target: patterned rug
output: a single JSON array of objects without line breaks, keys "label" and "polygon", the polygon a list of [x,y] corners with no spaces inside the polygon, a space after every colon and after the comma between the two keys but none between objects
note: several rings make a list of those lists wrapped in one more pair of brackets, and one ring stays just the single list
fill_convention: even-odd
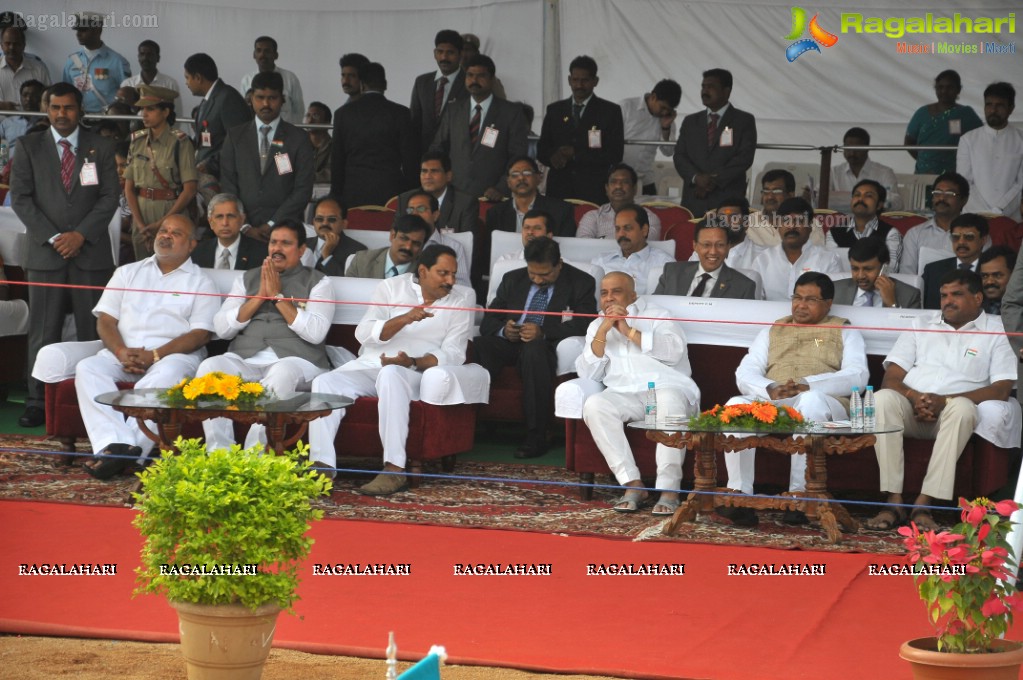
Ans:
[{"label": "patterned rug", "polygon": [[[343,462],[350,469],[338,476],[330,499],[320,501],[327,517],[354,520],[414,523],[456,527],[516,530],[568,535],[586,535],[637,541],[693,542],[798,550],[900,554],[904,551],[896,533],[860,532],[846,535],[842,544],[829,544],[821,531],[812,526],[794,527],[780,522],[781,513],[761,512],[759,526],[751,529],[722,525],[705,518],[685,526],[678,536],[664,536],[659,530],[664,520],[651,516],[649,506],[632,515],[612,512],[608,505],[620,493],[614,488],[596,488],[593,501],[580,501],[576,475],[558,467],[525,464],[458,461],[453,474],[457,479],[434,477],[423,479],[418,487],[383,499],[358,495],[357,490],[379,467],[378,461]],[[124,505],[135,477],[125,475],[103,483],[85,473],[77,456],[69,467],[56,442],[44,438],[0,435],[0,498],[115,506]],[[852,506],[849,510],[862,521],[866,514]],[[598,484],[612,484],[611,478],[598,479]],[[440,470],[427,468],[427,473],[440,475]],[[89,452],[79,443],[79,452]]]}]

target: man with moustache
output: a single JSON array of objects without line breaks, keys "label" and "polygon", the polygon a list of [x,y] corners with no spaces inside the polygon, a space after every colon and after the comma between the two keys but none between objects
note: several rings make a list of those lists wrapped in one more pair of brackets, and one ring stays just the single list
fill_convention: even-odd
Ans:
[{"label": "man with moustache", "polygon": [[431,229],[425,220],[417,214],[412,216],[407,214],[398,217],[391,229],[389,246],[361,251],[356,254],[351,263],[346,269],[345,275],[349,277],[372,278],[390,278],[409,272],[412,268],[412,264],[431,235]]},{"label": "man with moustache", "polygon": [[488,210],[486,217],[486,234],[498,230],[521,233],[524,216],[531,210],[541,210],[552,216],[550,227],[553,234],[559,236],[575,236],[577,230],[572,206],[565,201],[540,194],[538,190],[542,179],[542,174],[535,160],[524,155],[509,160],[507,181],[511,196],[510,200],[499,203]]},{"label": "man with moustache", "polygon": [[[745,197],[729,197],[722,200],[715,211],[707,214],[704,221],[726,230],[728,250],[725,262],[731,267],[743,270],[751,270],[756,257],[767,248],[754,242],[749,236],[751,217],[750,205]],[[700,259],[695,249],[690,261]]]},{"label": "man with moustache", "polygon": [[594,258],[591,262],[605,272],[614,271],[625,272],[634,278],[633,290],[638,294],[643,295],[647,293],[647,283],[650,272],[654,270],[661,271],[670,263],[675,263],[674,257],[665,251],[651,247],[647,242],[650,229],[646,210],[637,204],[626,204],[620,208],[615,215],[615,227],[614,236],[620,248],[620,252],[610,252]]},{"label": "man with moustache", "polygon": [[[407,489],[408,483],[404,474],[411,401],[419,399],[423,373],[435,366],[457,366],[464,363],[467,344],[472,332],[474,297],[471,289],[455,285],[457,264],[453,250],[441,245],[430,245],[421,253],[415,273],[411,272],[382,281],[375,289],[364,316],[356,328],[355,337],[361,344],[358,358],[313,380],[312,390],[354,399],[365,396],[378,398],[379,429],[384,451],[384,471],[358,490],[361,494],[374,496],[389,495]],[[310,463],[333,478],[336,465],[335,436],[347,411],[343,409],[310,422]]]},{"label": "man with moustache", "polygon": [[978,262],[980,255],[987,243],[989,230],[987,217],[971,213],[962,213],[951,222],[950,237],[954,256],[949,258],[932,262],[925,267],[922,274],[924,289],[924,309],[939,309],[941,280],[948,272],[954,270],[969,270],[978,273]]},{"label": "man with moustache", "polygon": [[[272,229],[268,245],[268,256],[259,268],[249,270],[237,279],[214,319],[214,328],[220,338],[231,341],[227,353],[204,360],[196,372],[197,377],[216,372],[241,376],[244,381],[259,381],[269,391],[281,397],[308,388],[314,377],[331,368],[325,350],[325,339],[334,315],[334,307],[331,283],[323,273],[302,265],[301,258],[306,249],[304,225],[286,219]],[[226,417],[204,420],[203,427],[208,450],[227,448],[234,444],[233,422]],[[252,425],[244,446],[266,442],[264,425]]]},{"label": "man with moustache", "polygon": [[796,280],[804,273],[813,271],[827,274],[841,272],[839,256],[833,251],[808,243],[810,237],[814,215],[813,208],[803,198],[789,198],[781,204],[776,213],[777,229],[782,242],[766,250],[755,259],[753,269],[762,275],[766,300],[781,301],[789,299]]},{"label": "man with moustache", "polygon": [[958,173],[945,173],[935,178],[931,195],[934,214],[932,218],[909,229],[903,240],[903,255],[900,269],[902,273],[913,274],[922,274],[919,264],[920,249],[924,247],[947,251],[949,255],[953,254],[949,234],[951,222],[960,215],[970,196],[969,182]]},{"label": "man with moustache", "polygon": [[217,238],[202,240],[192,253],[192,261],[200,267],[230,270],[246,270],[261,266],[268,255],[266,243],[241,234],[241,228],[245,221],[244,205],[235,195],[223,193],[213,197],[208,205],[207,215],[210,227]]},{"label": "man with moustache", "polygon": [[982,281],[984,297],[983,307],[985,312],[992,315],[1000,315],[1002,303],[1009,281],[1017,260],[1017,254],[1007,246],[994,246],[983,252],[978,261],[978,268]]},{"label": "man with moustache", "polygon": [[100,113],[109,105],[115,101],[117,90],[123,80],[131,76],[131,69],[128,60],[105,44],[102,39],[104,16],[95,12],[80,12],[72,15],[72,25],[78,42],[82,48],[68,57],[63,70],[62,81],[71,84],[83,94],[83,110],[87,113]]},{"label": "man with moustache", "polygon": [[479,202],[477,197],[462,191],[451,183],[453,176],[451,159],[444,151],[434,150],[424,154],[420,162],[419,181],[420,187],[399,194],[395,220],[406,212],[409,197],[420,191],[427,192],[437,198],[440,208],[435,228],[442,230],[458,232],[478,232],[477,227],[479,220]]},{"label": "man with moustache", "polygon": [[1021,219],[1021,197],[1023,193],[1023,131],[1009,124],[1009,118],[1014,109],[1015,89],[1008,82],[995,82],[984,90],[984,114],[987,125],[968,132],[961,137],[958,147],[956,169],[970,183],[970,198],[963,209],[968,212],[1002,214],[1017,222]]},{"label": "man with moustache", "polygon": [[[789,171],[782,169],[775,169],[765,172],[761,179],[761,196],[762,210],[752,215],[747,235],[751,242],[762,248],[766,248],[778,245],[781,241],[777,228],[776,211],[783,202],[795,196],[796,182],[794,177]],[[812,245],[825,246],[825,236],[822,226],[815,219],[810,238]]]},{"label": "man with moustache", "polygon": [[[165,88],[178,94],[172,101],[175,112],[179,115],[185,114],[180,95],[180,87],[176,79],[157,70],[157,66],[160,60],[160,45],[152,40],[144,40],[138,44],[137,57],[141,72],[136,76],[130,76],[121,81],[118,93],[125,88],[133,88],[137,91],[141,85],[151,85]],[[135,102],[126,102],[133,106]]]},{"label": "man with moustache", "polygon": [[[903,202],[898,192],[898,182],[894,171],[889,167],[869,159],[869,151],[865,149],[843,149],[842,153],[846,162],[833,166],[830,178],[830,190],[832,194],[854,190],[862,180],[874,180],[884,189],[886,198],[878,208],[878,212],[903,210]],[[843,146],[870,146],[870,135],[863,127],[852,127],[843,136]]]},{"label": "man with moustache", "polygon": [[894,273],[898,273],[902,249],[902,237],[898,230],[880,219],[887,197],[886,188],[880,183],[871,179],[862,179],[853,187],[850,202],[853,219],[851,224],[832,227],[826,237],[827,248],[850,248],[855,241],[866,238],[873,238],[884,241],[889,250],[889,270]]},{"label": "man with moustache", "polygon": [[921,305],[921,290],[886,275],[885,267],[888,263],[890,254],[886,245],[878,239],[857,239],[848,250],[851,277],[835,281],[835,304],[880,308],[895,308],[918,309]]},{"label": "man with moustache", "polygon": [[306,240],[307,249],[303,259],[303,264],[313,267],[329,276],[344,276],[347,260],[350,255],[367,250],[367,246],[350,237],[345,231],[347,227],[347,211],[342,201],[328,194],[317,200],[314,206],[313,225],[317,235]]},{"label": "man with moustache", "polygon": [[550,226],[552,219],[549,214],[541,210],[533,209],[525,214],[522,226],[522,248],[500,255],[494,262],[515,261],[525,262],[524,249],[531,242],[539,238],[554,238]]},{"label": "man with moustache", "polygon": [[[611,167],[608,172],[604,189],[608,200],[596,210],[589,211],[580,219],[578,229],[575,236],[589,238],[615,238],[616,214],[625,205],[633,204],[638,188],[638,177],[635,170],[626,164],[620,163]],[[654,212],[644,208],[649,226],[650,240],[660,240],[661,232],[661,222]]]},{"label": "man with moustache", "polygon": [[666,264],[653,294],[700,297],[743,299],[756,299],[756,283],[748,277],[727,264],[727,260],[730,250],[729,233],[720,222],[708,217],[697,224],[693,242],[695,261]]},{"label": "man with moustache", "polygon": [[465,80],[460,68],[463,39],[457,31],[447,29],[437,32],[434,41],[435,47],[433,56],[437,64],[437,70],[422,74],[416,78],[412,91],[410,109],[413,130],[419,135],[419,149],[429,149],[433,142],[443,114],[448,105],[468,97]]},{"label": "man with moustache", "polygon": [[371,62],[366,56],[358,53],[347,53],[340,58],[339,63],[341,71],[341,83],[342,91],[348,98],[345,102],[346,105],[356,100],[362,95],[362,85],[359,73],[360,69]]},{"label": "man with moustache", "polygon": [[[0,33],[0,46],[3,50],[3,54],[0,58],[0,110],[16,110],[20,101],[20,93],[25,83],[33,80],[41,84],[41,90],[50,85],[49,71],[43,62],[37,59],[25,57],[25,27],[16,24],[4,27]],[[22,106],[22,111],[27,110]]]},{"label": "man with moustache", "polygon": [[470,279],[470,265],[469,258],[462,243],[436,228],[440,213],[438,200],[431,194],[425,191],[418,191],[411,194],[408,199],[406,209],[406,215],[414,215],[423,219],[430,229],[430,234],[425,243],[424,247],[434,244],[444,245],[454,250],[459,268],[456,278],[456,282],[465,286],[472,286]]},{"label": "man with moustache", "polygon": [[199,191],[207,201],[219,191],[218,179],[221,173],[220,161],[221,151],[229,129],[245,123],[251,116],[251,112],[245,100],[237,90],[220,79],[218,68],[213,58],[204,53],[195,53],[184,62],[185,84],[192,95],[202,98],[194,117],[196,157],[197,169],[200,175]]},{"label": "man with moustache", "polygon": [[[74,313],[78,341],[98,339],[95,320],[90,312],[99,300],[102,286],[106,284],[114,270],[109,225],[117,209],[120,190],[113,143],[80,126],[82,94],[70,84],[58,83],[47,89],[50,131],[21,137],[17,162],[12,165],[10,194],[13,210],[26,229],[24,266],[27,280],[31,285],[28,292],[30,319],[28,339],[28,392],[25,411],[19,419],[21,427],[37,427],[45,422],[44,385],[31,376],[37,353],[45,345],[60,341],[66,312]],[[51,287],[56,284],[73,286],[69,289]]]},{"label": "man with moustache", "polygon": [[866,523],[872,529],[889,530],[902,525],[907,517],[903,509],[904,437],[933,439],[934,443],[921,490],[908,516],[921,531],[935,531],[938,526],[925,506],[934,505],[934,499],[953,499],[956,463],[979,420],[989,415],[1000,418],[1019,433],[1019,407],[1014,408],[1015,417],[1007,417],[1009,395],[1017,378],[1017,360],[1005,336],[1001,318],[984,313],[981,277],[972,271],[952,269],[940,280],[940,315],[915,317],[912,329],[900,335],[885,360],[885,376],[876,397],[876,422],[878,434],[875,449],[880,469],[880,490],[888,494],[887,501],[896,507],[883,510]]},{"label": "man with moustache", "polygon": [[276,66],[276,62],[279,58],[278,45],[275,39],[269,36],[259,36],[254,42],[253,58],[259,69],[242,77],[240,88],[242,92],[246,92],[250,89],[256,90],[254,83],[257,74],[276,73],[282,78],[282,88],[283,102],[280,112],[281,117],[289,123],[296,124],[303,119],[305,112],[304,100],[301,85],[298,78],[293,72]]}]

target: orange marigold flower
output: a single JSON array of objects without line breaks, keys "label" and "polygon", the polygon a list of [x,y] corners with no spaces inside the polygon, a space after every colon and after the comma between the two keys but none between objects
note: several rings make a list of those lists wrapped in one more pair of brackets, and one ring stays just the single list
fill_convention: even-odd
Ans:
[{"label": "orange marigold flower", "polygon": [[791,419],[797,422],[803,422],[803,417],[801,413],[795,409],[790,406],[785,405],[783,407],[786,412]]},{"label": "orange marigold flower", "polygon": [[772,404],[764,402],[759,402],[751,405],[751,415],[758,421],[768,424],[773,423],[778,414],[778,409]]}]

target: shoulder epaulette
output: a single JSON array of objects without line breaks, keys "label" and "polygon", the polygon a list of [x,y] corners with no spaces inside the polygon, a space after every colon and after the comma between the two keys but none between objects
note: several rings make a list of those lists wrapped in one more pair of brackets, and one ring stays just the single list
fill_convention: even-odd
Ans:
[{"label": "shoulder epaulette", "polygon": [[175,134],[178,139],[182,141],[187,140],[192,140],[185,132],[178,128],[174,127],[175,128],[171,128],[173,133]]},{"label": "shoulder epaulette", "polygon": [[142,129],[135,132],[131,134],[131,141],[133,142],[146,136],[149,130],[145,129]]}]

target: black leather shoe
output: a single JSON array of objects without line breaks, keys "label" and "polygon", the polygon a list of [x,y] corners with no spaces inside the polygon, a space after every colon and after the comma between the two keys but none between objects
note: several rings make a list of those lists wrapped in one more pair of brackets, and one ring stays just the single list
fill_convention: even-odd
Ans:
[{"label": "black leather shoe", "polygon": [[748,508],[743,508],[728,506],[717,506],[715,509],[715,514],[724,519],[729,523],[735,526],[750,527],[758,527],[759,519],[755,510]]},{"label": "black leather shoe", "polygon": [[797,510],[786,510],[783,515],[782,519],[783,523],[791,525],[803,525],[808,524],[809,521],[804,512]]},{"label": "black leather shoe", "polygon": [[28,406],[18,421],[19,426],[27,428],[31,428],[38,427],[45,424],[45,409],[35,406]]},{"label": "black leather shoe", "polygon": [[531,444],[527,444],[518,448],[514,453],[514,457],[518,459],[526,459],[539,457],[545,455],[547,451],[546,448],[542,448]]}]

